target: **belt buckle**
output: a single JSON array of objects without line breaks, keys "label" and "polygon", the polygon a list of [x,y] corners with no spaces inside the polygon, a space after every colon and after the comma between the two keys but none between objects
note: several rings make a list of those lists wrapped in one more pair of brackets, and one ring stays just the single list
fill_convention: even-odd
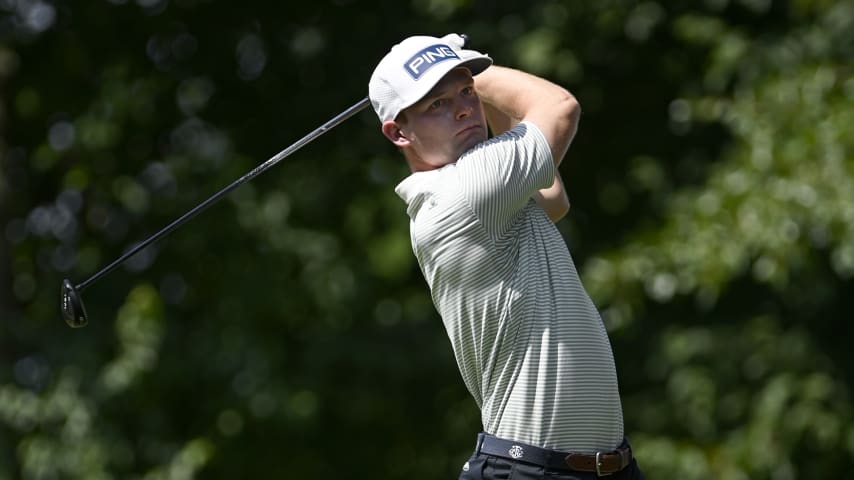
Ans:
[{"label": "belt buckle", "polygon": [[599,477],[608,476],[613,474],[613,472],[609,473],[602,473],[600,468],[604,465],[603,464],[600,459],[602,452],[597,451],[595,454],[595,471],[597,476]]}]

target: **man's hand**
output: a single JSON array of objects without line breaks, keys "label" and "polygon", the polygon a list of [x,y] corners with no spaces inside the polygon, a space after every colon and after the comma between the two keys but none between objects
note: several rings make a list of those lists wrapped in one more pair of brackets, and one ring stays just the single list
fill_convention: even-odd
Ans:
[{"label": "man's hand", "polygon": [[463,61],[478,56],[483,55],[479,52],[471,49],[464,48],[468,45],[468,38],[463,35],[454,33],[443,36],[441,39],[454,49],[457,54]]},{"label": "man's hand", "polygon": [[457,51],[462,50],[466,46],[468,38],[466,36],[454,33],[451,33],[441,37],[441,40],[445,42]]}]

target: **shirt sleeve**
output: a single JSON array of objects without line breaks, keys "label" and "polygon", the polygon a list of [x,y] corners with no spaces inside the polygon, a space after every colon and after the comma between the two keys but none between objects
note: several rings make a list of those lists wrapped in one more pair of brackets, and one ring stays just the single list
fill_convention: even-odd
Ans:
[{"label": "shirt sleeve", "polygon": [[457,163],[457,168],[463,193],[474,213],[491,233],[502,233],[537,190],[551,186],[554,179],[554,165],[550,147],[544,135],[537,126],[529,122],[521,122],[512,129],[479,145],[462,156]]}]

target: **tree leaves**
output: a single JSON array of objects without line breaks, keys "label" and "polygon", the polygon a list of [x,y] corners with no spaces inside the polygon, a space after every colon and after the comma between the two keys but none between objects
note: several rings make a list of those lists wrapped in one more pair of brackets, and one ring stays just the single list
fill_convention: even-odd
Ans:
[{"label": "tree leaves", "polygon": [[440,1],[365,7],[345,0],[315,4],[229,4],[186,0],[171,2],[5,2],[0,54],[0,347],[0,436],[0,477],[208,477],[334,476],[370,459],[378,478],[437,478],[457,475],[480,426],[478,413],[459,379],[445,335],[410,251],[404,206],[391,190],[407,170],[369,112],[350,120],[195,219],[85,292],[92,325],[70,333],[59,320],[57,292],[62,277],[84,277],[363,95],[373,62],[407,34],[464,32],[501,64],[527,69],[564,84],[579,97],[585,114],[563,170],[574,208],[560,226],[611,334],[623,393],[627,432],[649,478],[824,478],[854,464],[848,312],[854,271],[854,167],[852,163],[854,11],[848,3],[823,0],[641,3],[544,1],[521,8],[517,2]]}]

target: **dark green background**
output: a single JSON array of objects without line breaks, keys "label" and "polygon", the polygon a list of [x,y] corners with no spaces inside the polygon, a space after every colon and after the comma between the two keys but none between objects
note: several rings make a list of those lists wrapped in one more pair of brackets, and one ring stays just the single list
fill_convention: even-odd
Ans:
[{"label": "dark green background", "polygon": [[529,70],[570,88],[583,106],[580,130],[561,169],[574,207],[559,224],[586,284],[610,331],[623,393],[626,428],[649,478],[824,479],[854,466],[852,314],[854,307],[854,4],[844,1],[709,0],[698,2],[455,0],[282,2],[194,0],[3,0],[0,8],[0,478],[455,478],[480,428],[479,414],[458,376],[448,341],[411,253],[404,207],[392,188],[408,171],[370,111],[362,112],[233,194],[84,292],[91,325],[71,331],[58,316],[60,280],[81,281],[133,245],[363,97],[373,66],[391,45],[410,34],[465,32],[500,64]]}]

